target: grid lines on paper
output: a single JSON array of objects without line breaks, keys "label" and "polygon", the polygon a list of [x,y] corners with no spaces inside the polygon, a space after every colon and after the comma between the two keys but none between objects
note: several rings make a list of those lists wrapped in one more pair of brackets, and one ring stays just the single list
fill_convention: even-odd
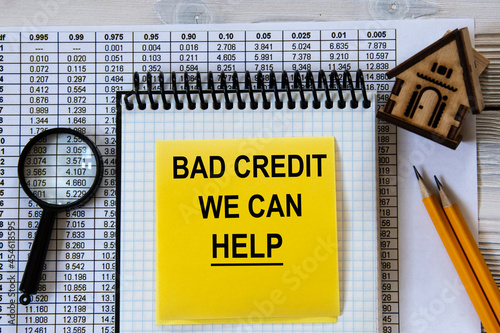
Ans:
[{"label": "grid lines on paper", "polygon": [[[376,194],[375,157],[375,134],[374,107],[368,110],[347,108],[343,109],[302,109],[297,105],[295,110],[284,109],[276,110],[271,102],[271,110],[255,109],[239,110],[236,106],[231,110],[222,109],[194,110],[144,110],[122,111],[122,212],[121,219],[122,241],[121,247],[120,332],[190,332],[194,331],[213,332],[376,332],[378,307]],[[155,142],[159,140],[172,140],[259,137],[279,137],[284,136],[334,136],[336,141],[336,171],[340,293],[342,313],[335,324],[261,324],[155,326],[155,228],[154,185],[155,173],[162,170],[154,170],[154,156]]]}]

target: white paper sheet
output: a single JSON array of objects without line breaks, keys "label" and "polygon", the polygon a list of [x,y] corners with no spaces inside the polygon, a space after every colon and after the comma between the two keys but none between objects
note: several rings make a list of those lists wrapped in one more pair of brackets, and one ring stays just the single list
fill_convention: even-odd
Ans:
[{"label": "white paper sheet", "polygon": [[[469,115],[462,130],[463,141],[455,151],[402,129],[398,129],[398,150],[399,238],[400,270],[399,274],[400,298],[400,324],[401,332],[409,333],[430,332],[480,332],[480,321],[422,202],[414,171],[412,165],[416,166],[425,179],[428,186],[435,188],[433,176],[436,175],[444,184],[458,204],[473,233],[477,235],[478,209],[476,139],[474,115]],[[398,64],[429,44],[428,40],[438,40],[444,33],[444,25],[428,20],[429,25],[422,30],[410,29],[406,30],[403,40],[412,42],[398,49]],[[473,20],[451,21],[450,29],[468,26],[470,32],[473,36]],[[419,21],[405,21],[404,23],[408,29]]]},{"label": "white paper sheet", "polygon": [[[400,318],[400,331],[405,333],[420,332],[479,332],[479,321],[471,304],[421,202],[417,185],[411,166],[415,164],[430,181],[433,174],[438,175],[459,203],[473,230],[477,230],[477,184],[475,126],[474,117],[470,116],[464,129],[464,140],[457,150],[453,151],[403,130],[399,130],[399,168]],[[45,54],[49,57],[51,114],[49,126],[81,126],[74,122],[76,118],[63,113],[71,102],[64,94],[73,75],[70,55],[86,55],[89,65],[78,69],[87,80],[85,84],[86,92],[67,92],[73,97],[86,96],[89,105],[86,116],[96,116],[96,124],[87,126],[91,135],[95,134],[101,147],[108,148],[112,143],[112,134],[108,137],[109,143],[103,141],[104,135],[114,128],[107,123],[111,118],[105,118],[114,106],[114,89],[128,89],[132,87],[132,72],[149,70],[151,63],[142,62],[140,44],[134,45],[133,33],[140,40],[171,31],[173,26],[137,26],[21,27],[3,28],[0,34],[4,52],[9,56],[9,66],[5,65],[3,75],[11,81],[0,84],[6,87],[3,95],[10,96],[10,106],[3,109],[5,115],[9,109],[13,115],[3,119],[4,137],[15,142],[6,165],[6,176],[16,178],[17,153],[38,127],[28,120],[37,121],[27,114],[30,80],[29,65],[20,65],[28,62],[30,54]],[[233,24],[216,26],[217,31],[274,30],[298,31],[348,29],[396,29],[397,63],[401,62],[442,36],[447,30],[468,26],[472,35],[474,22],[470,19],[428,20],[290,23],[264,24]],[[9,324],[10,317],[6,315],[0,323],[2,330],[30,328],[37,314],[47,318],[47,323],[37,326],[53,329],[69,325],[62,321],[65,317],[65,305],[71,311],[74,304],[55,297],[65,293],[64,286],[72,285],[54,277],[66,273],[67,258],[61,248],[65,238],[66,226],[61,226],[58,251],[50,251],[48,259],[51,269],[46,292],[39,293],[50,297],[49,312],[36,312],[36,306],[30,314],[21,309],[14,315],[13,324]],[[87,331],[109,329],[112,325],[114,285],[114,269],[106,269],[106,284],[91,280],[91,276],[99,276],[90,260],[83,273],[88,273],[87,285],[102,288],[102,306],[109,306],[105,316],[94,314],[92,303],[93,289],[89,287],[86,311],[81,315],[86,321],[84,325],[80,322],[69,326],[86,326]],[[5,189],[6,196],[13,198],[14,203],[2,208],[16,224],[16,266],[11,269],[5,265],[2,273],[16,286],[21,276],[30,240],[26,237],[20,240],[20,235],[27,232],[16,205],[21,204],[23,209],[28,205],[23,193],[20,200],[18,184],[14,182]],[[113,55],[123,54],[122,81],[113,84],[104,82],[104,72],[119,68],[107,63],[118,58],[106,57],[106,45],[111,49],[113,44],[125,46],[124,50],[114,49]],[[114,210],[104,205],[105,196],[100,196],[96,204],[102,210],[113,215],[86,218],[87,227],[94,221],[108,220],[114,216]],[[112,251],[108,248],[98,250],[88,247],[89,253],[99,258],[110,253],[109,261],[99,263],[113,268]],[[183,25],[176,28],[178,32],[204,31],[205,25]],[[89,231],[85,237],[89,244],[114,244],[96,236],[92,238]],[[17,297],[4,296],[1,305],[7,308],[12,302],[17,304]],[[80,34],[85,35],[85,48],[80,48]],[[319,69],[321,62],[315,62],[313,70]],[[145,309],[147,316],[152,315],[153,309]],[[106,231],[114,232],[113,227],[107,224]],[[3,229],[5,236],[8,231],[6,222]],[[282,330],[292,330],[291,326],[283,326]],[[133,47],[139,47],[133,58]],[[161,68],[166,72],[175,68]],[[79,98],[77,106],[84,106]],[[242,70],[241,63],[235,69]],[[24,111],[21,123],[20,111]],[[111,149],[108,158],[113,158]],[[6,259],[9,252],[3,252]],[[6,290],[11,286],[6,282]]]}]

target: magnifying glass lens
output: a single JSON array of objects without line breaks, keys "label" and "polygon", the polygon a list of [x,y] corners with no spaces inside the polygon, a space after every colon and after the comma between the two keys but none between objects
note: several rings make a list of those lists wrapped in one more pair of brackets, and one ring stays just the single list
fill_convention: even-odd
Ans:
[{"label": "magnifying glass lens", "polygon": [[70,133],[54,133],[39,138],[30,149],[26,156],[23,171],[27,187],[35,197],[44,202],[51,205],[61,206],[72,205],[85,196],[92,186],[96,178],[97,166],[96,156],[88,143],[80,137]]}]

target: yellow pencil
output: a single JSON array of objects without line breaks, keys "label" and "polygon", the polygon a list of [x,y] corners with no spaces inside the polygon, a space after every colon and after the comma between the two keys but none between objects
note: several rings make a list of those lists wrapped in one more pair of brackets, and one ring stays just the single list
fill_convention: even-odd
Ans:
[{"label": "yellow pencil", "polygon": [[415,167],[414,167],[421,193],[423,202],[457,272],[482,323],[488,333],[500,332],[500,325],[496,318],[492,309],[479,283],[447,218],[435,194],[431,194],[425,185],[421,176]]},{"label": "yellow pencil", "polygon": [[496,316],[497,320],[500,319],[500,291],[494,280],[488,267],[477,245],[457,204],[452,202],[446,194],[440,181],[434,176],[435,180],[437,184],[443,208],[446,215],[457,237],[472,268],[475,273],[480,284]]}]

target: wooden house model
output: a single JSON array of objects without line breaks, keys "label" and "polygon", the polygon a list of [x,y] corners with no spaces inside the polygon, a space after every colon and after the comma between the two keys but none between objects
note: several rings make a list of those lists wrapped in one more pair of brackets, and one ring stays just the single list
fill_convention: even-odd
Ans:
[{"label": "wooden house model", "polygon": [[469,32],[467,28],[450,31],[442,38],[388,72],[386,76],[390,78],[397,77],[389,99],[385,107],[377,112],[377,117],[440,143],[453,149],[457,147],[463,137],[459,134],[464,121],[470,110],[473,114],[481,112],[484,106],[478,77],[488,64],[488,60],[472,48]]}]

